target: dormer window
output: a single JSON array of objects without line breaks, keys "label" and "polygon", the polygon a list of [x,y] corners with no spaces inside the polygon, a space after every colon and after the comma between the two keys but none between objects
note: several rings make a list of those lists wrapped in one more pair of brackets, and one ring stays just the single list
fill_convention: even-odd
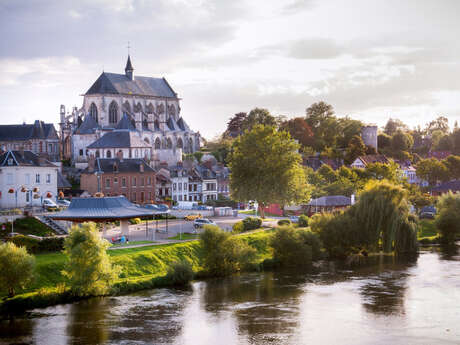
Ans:
[{"label": "dormer window", "polygon": [[9,166],[13,165],[13,159],[11,158],[8,159],[8,164]]}]

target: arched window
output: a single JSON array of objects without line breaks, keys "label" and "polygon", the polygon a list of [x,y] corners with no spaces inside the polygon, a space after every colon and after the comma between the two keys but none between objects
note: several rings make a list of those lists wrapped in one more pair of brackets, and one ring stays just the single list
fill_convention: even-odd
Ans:
[{"label": "arched window", "polygon": [[150,144],[150,142],[148,138],[144,138],[144,142],[147,144]]},{"label": "arched window", "polygon": [[96,158],[100,158],[100,154],[99,150],[96,150],[95,156]]},{"label": "arched window", "polygon": [[159,138],[157,137],[155,140],[155,149],[160,149],[161,147],[161,142]]},{"label": "arched window", "polygon": [[146,112],[147,114],[151,114],[154,113],[154,107],[152,103],[149,103],[146,107]]},{"label": "arched window", "polygon": [[97,122],[98,122],[98,112],[97,107],[94,102],[92,102],[90,108],[90,112],[89,112],[91,117]]},{"label": "arched window", "polygon": [[142,106],[140,102],[138,102],[138,103],[134,105],[134,112],[142,112]]},{"label": "arched window", "polygon": [[176,113],[174,105],[170,105],[169,108],[169,115],[170,115],[174,117]]},{"label": "arched window", "polygon": [[123,111],[129,113],[131,113],[131,107],[128,101],[125,101],[123,104]]},{"label": "arched window", "polygon": [[177,148],[183,149],[183,143],[182,138],[178,138],[177,143]]},{"label": "arched window", "polygon": [[120,150],[118,152],[118,157],[119,159],[123,159],[123,152],[124,151]]},{"label": "arched window", "polygon": [[189,138],[189,147],[190,153],[193,153],[194,149],[193,151],[193,142],[192,138]]},{"label": "arched window", "polygon": [[110,104],[109,109],[109,123],[112,124],[116,124],[118,121],[118,106],[116,102],[114,101],[113,100]]},{"label": "arched window", "polygon": [[107,150],[106,154],[106,158],[111,158],[111,151],[109,150]]},{"label": "arched window", "polygon": [[148,119],[147,115],[143,115],[143,119],[142,124],[144,129],[147,129],[148,127]]},{"label": "arched window", "polygon": [[166,143],[166,145],[167,149],[171,149],[172,147],[172,142],[170,138],[167,138]]}]

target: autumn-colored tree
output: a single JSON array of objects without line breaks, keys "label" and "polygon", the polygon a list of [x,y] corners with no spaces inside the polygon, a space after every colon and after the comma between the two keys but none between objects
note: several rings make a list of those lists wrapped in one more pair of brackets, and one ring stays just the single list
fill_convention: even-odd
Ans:
[{"label": "autumn-colored tree", "polygon": [[225,132],[224,133],[225,136],[229,136],[233,137],[237,136],[241,134],[243,130],[243,123],[247,116],[247,113],[243,112],[238,112],[240,113],[236,113],[233,117],[231,117],[227,124],[227,128]]},{"label": "autumn-colored tree", "polygon": [[348,147],[347,147],[345,159],[348,164],[350,164],[358,157],[366,154],[366,147],[361,137],[357,135],[355,135],[351,140]]},{"label": "autumn-colored tree", "polygon": [[310,127],[304,119],[300,117],[296,117],[298,118],[291,119],[282,123],[280,127],[281,130],[285,130],[289,132],[292,138],[297,140],[303,146],[312,146],[313,133]]}]

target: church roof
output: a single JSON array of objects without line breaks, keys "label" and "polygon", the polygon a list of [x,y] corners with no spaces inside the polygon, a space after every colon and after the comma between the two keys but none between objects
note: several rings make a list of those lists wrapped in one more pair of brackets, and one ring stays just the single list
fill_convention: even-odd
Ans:
[{"label": "church roof", "polygon": [[136,130],[136,129],[132,123],[131,118],[125,113],[124,113],[122,118],[118,123],[115,128],[116,129],[123,129],[132,131]]},{"label": "church roof", "polygon": [[94,133],[96,129],[101,128],[91,115],[86,115],[83,122],[82,123],[75,132],[77,134],[92,134]]},{"label": "church roof", "polygon": [[149,148],[150,146],[142,140],[139,136],[136,131],[120,130],[115,130],[105,134],[100,138],[87,147],[90,148],[119,148],[138,147],[142,147]]},{"label": "church roof", "polygon": [[181,116],[177,122],[178,127],[183,131],[190,131],[190,128],[189,127],[183,118]]},{"label": "church roof", "polygon": [[53,123],[45,123],[42,121],[36,120],[34,124],[6,125],[0,125],[0,141],[18,141],[34,139],[48,139],[46,138],[54,139],[58,139]]},{"label": "church roof", "polygon": [[133,81],[124,74],[120,74],[103,72],[86,93],[86,95],[95,94],[124,94],[135,95],[152,96],[172,98],[177,98],[177,95],[168,83],[165,78],[159,78],[135,76]]}]

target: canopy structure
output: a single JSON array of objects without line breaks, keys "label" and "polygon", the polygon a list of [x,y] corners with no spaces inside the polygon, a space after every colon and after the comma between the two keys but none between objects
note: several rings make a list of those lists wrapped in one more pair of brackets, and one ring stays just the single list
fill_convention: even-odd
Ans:
[{"label": "canopy structure", "polygon": [[87,198],[72,198],[71,204],[69,206],[66,210],[50,215],[49,218],[56,220],[62,220],[76,222],[85,222],[89,221],[96,222],[107,222],[119,220],[126,220],[134,218],[151,219],[153,215],[167,214],[169,210],[157,209],[150,209],[133,204],[125,196],[118,196],[116,197],[107,197],[97,198],[93,197]]}]

